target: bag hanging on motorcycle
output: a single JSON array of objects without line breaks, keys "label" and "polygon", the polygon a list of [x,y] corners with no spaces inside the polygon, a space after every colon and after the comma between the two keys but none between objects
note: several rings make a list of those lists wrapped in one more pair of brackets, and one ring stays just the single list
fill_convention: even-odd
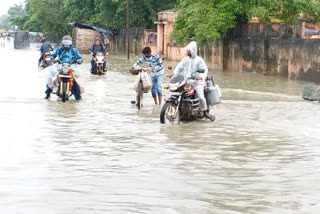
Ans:
[{"label": "bag hanging on motorcycle", "polygon": [[141,76],[140,72],[139,72],[135,79],[134,88],[135,91],[138,92],[138,88],[141,77]]},{"label": "bag hanging on motorcycle", "polygon": [[207,105],[216,105],[220,103],[221,102],[220,97],[221,96],[220,89],[218,85],[214,85],[212,80],[208,80],[210,81],[207,81],[207,89],[205,93],[206,101],[207,101]]},{"label": "bag hanging on motorcycle", "polygon": [[141,75],[142,85],[143,83],[143,89],[146,94],[152,87],[152,81],[150,75],[149,76],[148,72],[142,71],[140,75]]}]

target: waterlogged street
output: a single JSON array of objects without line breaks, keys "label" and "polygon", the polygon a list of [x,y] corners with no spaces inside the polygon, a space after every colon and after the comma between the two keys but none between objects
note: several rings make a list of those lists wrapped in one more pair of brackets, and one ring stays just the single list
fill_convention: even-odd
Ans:
[{"label": "waterlogged street", "polygon": [[150,93],[145,96],[143,109],[139,111],[130,102],[136,96],[133,87],[134,77],[127,72],[135,60],[128,62],[124,56],[109,56],[109,71],[106,76],[90,76],[88,63],[82,64],[82,74],[80,82],[84,85],[86,91],[81,101],[60,102],[54,94],[50,100],[44,100],[45,74],[37,70],[38,51],[34,48],[27,50],[15,50],[7,45],[6,49],[0,49],[1,70],[0,103],[0,213],[9,214],[86,214],[90,213],[149,214],[197,214],[270,213],[293,214],[318,213],[320,209],[320,111],[320,104],[307,102],[301,99],[302,87],[306,83],[248,73],[218,72],[212,73],[222,89],[223,102],[211,111],[217,118],[214,123],[203,121],[185,123],[178,126],[161,125],[159,121],[160,107],[154,107]]}]

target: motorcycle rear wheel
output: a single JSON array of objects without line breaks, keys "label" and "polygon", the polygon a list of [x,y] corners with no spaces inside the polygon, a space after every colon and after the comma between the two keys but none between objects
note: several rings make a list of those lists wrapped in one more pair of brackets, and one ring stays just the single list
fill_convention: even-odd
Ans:
[{"label": "motorcycle rear wheel", "polygon": [[175,104],[168,102],[163,105],[163,106],[160,113],[160,123],[162,124],[171,123],[172,125],[181,123],[180,122],[180,112],[178,108]]}]

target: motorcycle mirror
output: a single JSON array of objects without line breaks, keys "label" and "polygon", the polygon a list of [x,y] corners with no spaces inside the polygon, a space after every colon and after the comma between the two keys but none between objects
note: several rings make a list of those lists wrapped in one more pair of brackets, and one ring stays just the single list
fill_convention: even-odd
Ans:
[{"label": "motorcycle mirror", "polygon": [[205,69],[200,69],[196,72],[201,73],[205,73]]}]

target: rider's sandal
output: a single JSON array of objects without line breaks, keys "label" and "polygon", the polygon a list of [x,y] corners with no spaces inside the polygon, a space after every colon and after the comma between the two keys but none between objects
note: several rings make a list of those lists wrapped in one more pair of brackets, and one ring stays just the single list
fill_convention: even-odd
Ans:
[{"label": "rider's sandal", "polygon": [[206,117],[206,118],[213,122],[214,120],[215,122],[215,116],[209,114],[204,116]]}]

